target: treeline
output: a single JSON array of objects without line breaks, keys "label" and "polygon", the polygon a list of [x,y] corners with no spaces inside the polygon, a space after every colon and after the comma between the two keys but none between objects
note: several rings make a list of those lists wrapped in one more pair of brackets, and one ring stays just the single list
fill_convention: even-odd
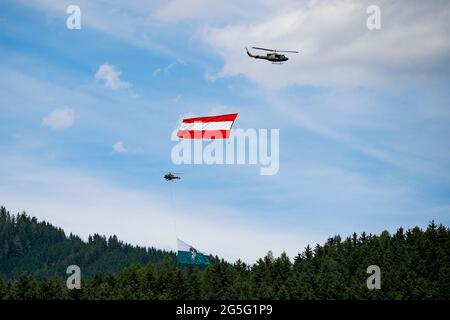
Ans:
[{"label": "treeline", "polygon": [[[177,266],[172,254],[166,255],[159,265],[152,262],[142,265],[131,265],[116,273],[91,277],[85,277],[82,265],[81,290],[68,290],[65,283],[66,279],[58,276],[48,277],[40,281],[30,275],[25,275],[13,280],[0,280],[0,299],[450,299],[450,230],[442,225],[437,225],[433,222],[424,230],[417,227],[406,231],[401,228],[391,235],[386,230],[379,235],[356,234],[344,239],[339,236],[331,237],[325,244],[307,248],[291,260],[284,254],[275,258],[270,252],[251,266],[240,261],[231,263],[221,260],[204,268]],[[381,270],[381,290],[371,290],[367,288],[366,281],[369,276],[366,272],[369,265],[378,265]]]},{"label": "treeline", "polygon": [[55,274],[65,276],[66,268],[70,265],[79,265],[83,270],[83,275],[89,277],[98,274],[106,275],[115,273],[132,264],[145,265],[149,263],[160,264],[165,256],[175,260],[175,253],[160,250],[153,248],[145,248],[128,244],[118,240],[115,235],[108,238],[95,234],[89,237],[87,243],[74,234],[66,235],[62,228],[57,228],[46,222],[39,222],[35,217],[31,217],[24,213],[11,215],[4,207],[0,207],[0,278],[13,279],[23,275],[30,275],[38,279],[48,278]]}]

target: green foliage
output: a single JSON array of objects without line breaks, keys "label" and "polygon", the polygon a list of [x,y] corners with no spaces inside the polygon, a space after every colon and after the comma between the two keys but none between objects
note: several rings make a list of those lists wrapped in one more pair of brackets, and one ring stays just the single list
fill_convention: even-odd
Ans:
[{"label": "green foliage", "polygon": [[81,267],[83,277],[91,277],[97,274],[107,275],[116,273],[126,267],[133,264],[144,265],[151,263],[159,264],[167,256],[174,258],[176,254],[152,248],[146,248],[130,245],[119,241],[115,235],[108,238],[95,234],[89,237],[88,242],[84,242],[78,237],[72,234],[66,236],[63,230],[45,222],[38,222],[36,218],[32,218],[25,214],[10,215],[4,207],[0,207],[0,277],[7,279],[13,279],[25,275],[31,275],[39,280],[53,276],[55,273],[64,277],[68,265],[77,265]]},{"label": "green foliage", "polygon": [[[450,229],[432,222],[425,231],[417,227],[406,231],[401,228],[391,235],[386,231],[380,235],[354,234],[343,241],[339,235],[331,238],[322,246],[318,245],[313,249],[309,246],[291,261],[285,253],[275,258],[271,252],[251,266],[239,260],[234,264],[212,257],[213,264],[203,267],[176,266],[174,254],[153,249],[148,250],[121,243],[115,236],[107,239],[96,234],[85,243],[75,236],[66,237],[63,231],[24,215],[11,216],[1,207],[0,218],[0,246],[3,250],[0,265],[2,274],[11,280],[0,279],[0,299],[234,299],[450,299]],[[82,286],[80,290],[68,290],[59,268],[65,269],[68,264],[79,264],[82,270]],[[368,290],[366,284],[368,265],[378,265],[381,269],[381,290]],[[19,271],[28,270],[28,274],[17,275]],[[29,263],[25,267],[20,263]],[[13,267],[13,272],[6,267]]]}]

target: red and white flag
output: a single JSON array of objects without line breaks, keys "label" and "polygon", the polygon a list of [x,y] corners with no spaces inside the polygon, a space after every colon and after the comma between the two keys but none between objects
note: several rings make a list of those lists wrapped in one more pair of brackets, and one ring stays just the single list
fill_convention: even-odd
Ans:
[{"label": "red and white flag", "polygon": [[180,127],[177,133],[177,136],[184,139],[225,139],[229,138],[231,128],[238,114],[234,113],[235,114],[228,114],[222,115],[201,117],[189,118],[183,119]]}]

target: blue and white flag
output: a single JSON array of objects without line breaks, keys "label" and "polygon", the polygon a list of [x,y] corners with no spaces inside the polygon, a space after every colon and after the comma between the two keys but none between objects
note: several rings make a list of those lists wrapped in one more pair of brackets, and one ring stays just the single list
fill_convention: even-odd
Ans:
[{"label": "blue and white flag", "polygon": [[177,262],[180,264],[203,265],[211,264],[210,263],[207,257],[196,249],[195,248],[179,239],[177,239],[178,251],[177,258]]}]

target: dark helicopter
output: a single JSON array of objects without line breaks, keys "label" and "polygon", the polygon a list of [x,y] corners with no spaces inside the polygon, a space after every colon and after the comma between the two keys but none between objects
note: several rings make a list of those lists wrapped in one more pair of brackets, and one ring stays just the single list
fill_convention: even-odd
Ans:
[{"label": "dark helicopter", "polygon": [[175,173],[169,172],[168,173],[164,175],[164,179],[167,181],[173,181],[171,180],[181,179],[181,177],[174,174]]},{"label": "dark helicopter", "polygon": [[281,63],[287,61],[288,59],[284,54],[280,54],[277,52],[294,53],[298,53],[298,51],[279,50],[262,48],[260,47],[252,47],[253,49],[269,51],[272,52],[265,55],[266,56],[260,55],[255,55],[251,54],[247,48],[246,49],[248,56],[257,59],[262,59],[270,61],[273,63]]}]

